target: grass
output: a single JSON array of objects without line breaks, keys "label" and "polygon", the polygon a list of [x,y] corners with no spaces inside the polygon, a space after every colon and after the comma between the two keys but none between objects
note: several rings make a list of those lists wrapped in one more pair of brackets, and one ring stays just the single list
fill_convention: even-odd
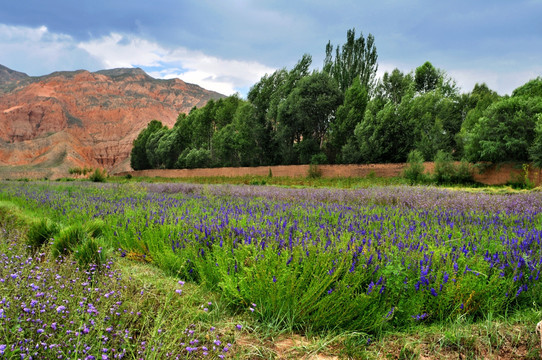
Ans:
[{"label": "grass", "polygon": [[286,187],[313,187],[336,188],[344,188],[348,189],[363,188],[379,186],[403,185],[409,182],[401,177],[376,177],[374,176],[360,177],[328,178],[318,177],[305,177],[253,176],[238,176],[234,177],[218,176],[214,177],[199,177],[177,178],[145,177],[133,177],[128,179],[124,177],[114,177],[110,178],[111,181],[126,182],[131,182],[168,183],[175,182],[199,184],[220,184],[243,185],[268,185]]},{"label": "grass", "polygon": [[[484,311],[475,316],[460,312],[426,322],[390,322],[376,331],[362,331],[347,328],[318,327],[318,323],[307,318],[301,325],[290,318],[293,313],[266,312],[278,303],[259,301],[256,307],[235,295],[237,285],[244,290],[241,276],[233,276],[234,262],[230,263],[231,276],[225,273],[215,281],[211,269],[206,277],[191,275],[184,262],[173,256],[157,240],[167,238],[181,229],[171,225],[175,220],[167,211],[174,208],[178,218],[198,224],[195,214],[203,213],[207,220],[228,209],[222,201],[225,196],[215,193],[215,188],[204,188],[201,193],[193,189],[193,198],[152,193],[137,184],[109,184],[113,188],[76,184],[39,185],[34,196],[31,192],[33,183],[16,188],[26,191],[23,200],[10,194],[13,189],[4,188],[3,197],[13,196],[13,201],[0,201],[0,258],[3,262],[0,272],[2,294],[9,294],[9,309],[5,300],[1,304],[0,329],[23,329],[18,332],[4,332],[0,338],[0,350],[6,358],[19,358],[22,353],[39,357],[84,358],[90,356],[111,358],[122,353],[125,358],[200,358],[206,346],[209,358],[225,357],[239,359],[301,358],[404,359],[435,358],[540,358],[539,338],[534,329],[542,315],[537,298],[509,313]],[[111,260],[98,267],[87,269],[78,267],[74,253],[60,261],[51,256],[51,244],[46,244],[36,256],[29,256],[24,244],[26,229],[39,218],[62,224],[65,229],[90,217],[101,218],[83,225],[87,235],[112,239],[123,229],[125,245],[132,241],[137,245],[127,253],[116,250]],[[305,214],[299,206],[288,207],[288,212],[293,216],[319,219],[336,231],[338,224],[350,218],[331,215],[338,204],[332,203]],[[270,273],[266,268],[258,272],[247,247],[245,253],[238,251],[235,258],[208,257],[216,262],[238,260],[237,265],[245,271],[254,269],[253,275]],[[251,217],[240,211],[244,201],[232,202],[231,229],[251,229]],[[279,284],[289,276],[283,261],[272,263]],[[261,198],[246,209],[256,213],[266,201]],[[45,349],[33,346],[45,340],[61,346]],[[336,310],[330,302],[323,303],[322,314],[330,314]],[[311,291],[321,291],[315,284],[308,286],[307,300],[311,300]],[[151,262],[142,261],[142,257],[127,254],[150,254]],[[201,275],[208,269],[202,261],[197,269]],[[367,216],[382,216],[374,206]],[[510,218],[515,226],[528,219]],[[269,247],[265,257],[273,261],[273,252]],[[319,270],[315,263],[310,275],[315,277]],[[47,305],[41,300],[54,298],[55,303]],[[150,221],[152,230],[145,231],[145,221]],[[271,282],[264,288],[268,299]],[[368,223],[366,228],[373,231],[379,229]],[[182,276],[196,281],[179,282]],[[56,311],[63,304],[68,312]],[[119,207],[119,200],[126,201],[127,206]],[[390,316],[399,319],[399,310]],[[145,206],[145,212],[138,212],[139,206]],[[51,327],[53,321],[62,333]],[[202,229],[201,236],[213,229]],[[305,201],[296,194],[296,202]],[[222,234],[213,230],[210,236]],[[471,276],[472,282],[482,277]],[[36,203],[29,203],[36,196]],[[33,309],[46,310],[39,313]],[[228,198],[241,196],[232,194]]]}]

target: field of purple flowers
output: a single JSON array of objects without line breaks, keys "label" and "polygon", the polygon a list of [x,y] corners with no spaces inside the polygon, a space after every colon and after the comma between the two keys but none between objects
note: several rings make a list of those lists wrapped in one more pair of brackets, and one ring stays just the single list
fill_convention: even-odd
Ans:
[{"label": "field of purple flowers", "polygon": [[[247,310],[257,321],[291,329],[342,329],[374,334],[386,329],[401,329],[415,324],[448,321],[459,317],[480,318],[489,313],[497,315],[540,305],[542,298],[540,271],[542,267],[541,228],[542,194],[538,192],[498,195],[452,191],[428,187],[378,187],[358,190],[292,189],[274,187],[174,184],[6,183],[0,183],[0,200],[12,201],[21,207],[63,225],[101,219],[106,225],[104,237],[110,249],[120,256],[154,263],[171,275],[202,284],[205,288],[218,291],[234,308]],[[38,311],[28,300],[22,310]],[[120,343],[125,334],[117,334]],[[8,280],[10,274],[1,274]]]}]

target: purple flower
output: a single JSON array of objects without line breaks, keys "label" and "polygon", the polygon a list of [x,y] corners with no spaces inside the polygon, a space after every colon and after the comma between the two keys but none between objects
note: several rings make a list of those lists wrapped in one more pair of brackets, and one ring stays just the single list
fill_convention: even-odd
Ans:
[{"label": "purple flower", "polygon": [[238,324],[237,323],[236,327],[239,331],[240,330],[242,329],[242,325]]}]

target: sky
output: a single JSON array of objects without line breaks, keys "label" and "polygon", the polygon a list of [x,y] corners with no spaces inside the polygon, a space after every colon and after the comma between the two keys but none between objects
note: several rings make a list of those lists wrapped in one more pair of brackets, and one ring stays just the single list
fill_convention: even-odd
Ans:
[{"label": "sky", "polygon": [[346,42],[346,30],[354,28],[357,36],[373,34],[378,55],[379,76],[396,68],[406,73],[428,61],[454,79],[464,93],[470,92],[476,83],[485,83],[501,95],[508,94],[529,80],[542,74],[542,0],[436,0],[377,0],[129,0],[8,0],[0,8],[0,64],[32,76],[45,75],[55,71],[86,69],[90,71],[122,67],[140,67],[155,78],[178,78],[227,95],[238,93],[243,97],[262,76],[283,68],[291,69],[305,53],[312,55],[314,69],[322,69],[326,43],[340,45]]}]

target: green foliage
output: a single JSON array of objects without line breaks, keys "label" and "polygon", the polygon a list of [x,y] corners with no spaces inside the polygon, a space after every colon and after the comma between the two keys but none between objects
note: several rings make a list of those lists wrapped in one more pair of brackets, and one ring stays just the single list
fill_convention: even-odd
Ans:
[{"label": "green foliage", "polygon": [[427,61],[422,65],[420,67],[416,68],[414,82],[415,80],[416,91],[423,93],[429,92],[433,90],[437,87],[439,79],[439,75],[438,71],[431,63]]},{"label": "green foliage", "polygon": [[463,160],[458,164],[456,165],[453,160],[452,155],[441,150],[439,150],[434,160],[434,166],[433,181],[439,184],[467,184],[473,182],[473,171],[469,163]]},{"label": "green foliage", "polygon": [[400,103],[403,97],[407,92],[410,87],[414,85],[414,81],[411,74],[405,74],[398,69],[396,67],[391,73],[385,72],[382,78],[379,82],[376,89],[376,95],[380,98],[391,102],[396,105]]},{"label": "green foliage", "polygon": [[336,114],[335,121],[330,124],[330,133],[331,137],[330,144],[332,155],[336,157],[334,162],[341,163],[352,163],[353,156],[346,149],[346,154],[347,160],[343,159],[342,150],[347,143],[351,143],[355,141],[354,133],[356,125],[362,122],[368,101],[367,89],[362,87],[359,78],[355,78],[351,87],[347,89],[344,103],[338,107]]},{"label": "green foliage", "polygon": [[513,91],[512,96],[515,97],[519,96],[536,97],[542,97],[542,78],[540,76],[536,78],[529,81],[525,84],[519,87]]},{"label": "green foliage", "polygon": [[199,149],[187,149],[180,154],[176,167],[181,168],[190,168],[188,169],[197,168],[205,168],[211,166],[211,152],[206,149],[201,148]]},{"label": "green foliage", "polygon": [[353,83],[356,78],[360,80],[361,86],[371,92],[374,85],[374,81],[378,67],[377,60],[378,56],[374,42],[374,37],[371,33],[365,39],[362,33],[356,40],[355,28],[347,31],[347,40],[345,44],[337,46],[335,50],[335,58],[333,58],[333,46],[330,41],[326,46],[326,53],[323,71],[330,74],[336,81],[343,94]]},{"label": "green foliage", "polygon": [[85,223],[83,227],[84,230],[90,237],[95,238],[102,237],[104,234],[106,227],[106,226],[103,220],[99,219],[95,219],[85,222]]},{"label": "green foliage", "polygon": [[89,237],[79,244],[74,247],[74,257],[78,263],[80,267],[87,268],[92,265],[96,265],[100,269],[102,265],[106,264],[108,256],[107,256],[103,242],[99,239]]},{"label": "green foliage", "polygon": [[133,169],[136,170],[150,169],[151,165],[147,156],[146,147],[147,149],[147,141],[151,134],[161,129],[163,126],[161,122],[157,120],[152,120],[145,129],[141,131],[137,138],[134,140],[130,160],[130,164]]},{"label": "green foliage", "polygon": [[485,83],[483,84],[476,84],[470,94],[466,95],[466,103],[463,112],[466,114],[461,125],[460,131],[456,134],[455,139],[457,146],[457,152],[462,155],[464,155],[464,149],[465,143],[469,141],[469,135],[472,130],[478,121],[483,115],[484,111],[492,104],[500,99],[500,97],[496,92],[489,89]]},{"label": "green foliage", "polygon": [[309,179],[313,179],[320,178],[321,176],[321,171],[316,164],[309,164],[309,168],[308,171],[307,176]]},{"label": "green foliage", "polygon": [[534,130],[535,134],[533,141],[529,149],[529,157],[535,166],[542,169],[542,114],[538,114]]},{"label": "green foliage", "polygon": [[86,174],[91,172],[92,170],[91,168],[85,167],[81,168],[79,167],[69,168],[68,173],[71,175],[86,175]]},{"label": "green foliage", "polygon": [[435,182],[440,184],[447,183],[451,183],[455,175],[455,170],[451,153],[447,153],[439,149],[434,159],[434,174],[433,174]]},{"label": "green foliage", "polygon": [[[277,129],[278,141],[283,149],[284,157],[288,163],[309,163],[311,156],[323,149],[324,141],[330,125],[329,119],[334,115],[335,111],[342,101],[342,95],[333,79],[323,72],[314,72],[313,74],[303,77],[296,85],[286,99],[279,107],[277,117],[278,125]],[[299,156],[293,156],[294,146]]]},{"label": "green foliage", "polygon": [[105,182],[107,178],[107,174],[105,170],[97,168],[94,171],[88,178],[90,181],[95,182]]},{"label": "green foliage", "polygon": [[542,98],[538,97],[533,98],[521,96],[505,98],[494,103],[485,110],[484,116],[479,119],[465,138],[465,155],[472,162],[483,161],[493,162],[514,161],[524,162],[529,160],[529,149],[532,145],[535,138],[535,121],[538,115],[542,113]]},{"label": "green foliage", "polygon": [[43,245],[48,243],[59,231],[59,225],[47,218],[43,218],[39,221],[35,222],[30,225],[27,231],[26,236],[26,244],[29,248],[32,253],[40,249]]},{"label": "green foliage", "polygon": [[423,156],[421,152],[417,150],[412,150],[408,155],[407,162],[407,166],[404,170],[403,176],[407,179],[413,184],[424,182],[426,180],[424,173],[425,170],[424,165],[424,160]]}]

